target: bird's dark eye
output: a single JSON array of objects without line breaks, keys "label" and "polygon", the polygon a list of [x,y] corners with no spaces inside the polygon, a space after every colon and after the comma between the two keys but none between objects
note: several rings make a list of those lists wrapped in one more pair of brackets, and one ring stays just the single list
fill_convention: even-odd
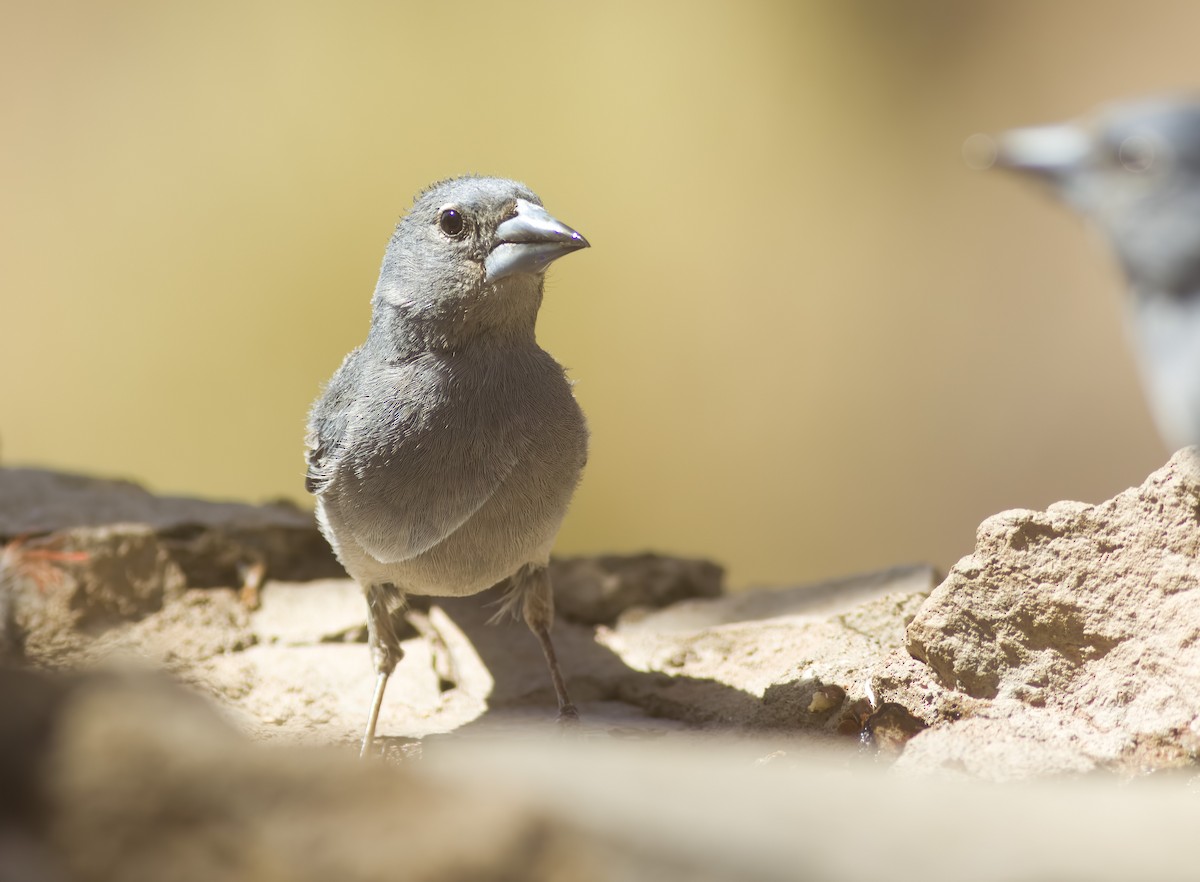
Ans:
[{"label": "bird's dark eye", "polygon": [[461,236],[466,226],[464,218],[458,210],[453,208],[443,208],[439,214],[438,221],[439,227],[444,234],[451,237],[457,237]]},{"label": "bird's dark eye", "polygon": [[1118,159],[1127,171],[1138,173],[1147,171],[1154,165],[1156,158],[1155,140],[1146,134],[1134,134],[1124,139],[1118,149]]}]

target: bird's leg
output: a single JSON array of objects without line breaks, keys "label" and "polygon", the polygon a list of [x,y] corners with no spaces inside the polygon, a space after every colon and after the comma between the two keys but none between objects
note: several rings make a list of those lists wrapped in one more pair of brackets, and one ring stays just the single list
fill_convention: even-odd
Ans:
[{"label": "bird's leg", "polygon": [[377,673],[377,679],[370,711],[359,757],[366,758],[373,745],[377,721],[388,678],[404,654],[396,630],[396,619],[404,603],[404,595],[391,583],[370,585],[366,591],[368,610],[368,639],[372,660]]},{"label": "bird's leg", "polygon": [[546,659],[557,698],[559,711],[558,723],[578,723],[579,713],[569,698],[550,635],[550,630],[554,617],[553,595],[546,566],[528,565],[517,575],[524,583],[523,615],[526,622],[540,643]]}]

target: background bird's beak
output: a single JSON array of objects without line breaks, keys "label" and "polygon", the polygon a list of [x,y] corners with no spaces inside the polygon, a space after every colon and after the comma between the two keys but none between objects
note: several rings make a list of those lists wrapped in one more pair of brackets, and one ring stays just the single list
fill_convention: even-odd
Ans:
[{"label": "background bird's beak", "polygon": [[996,140],[994,165],[1051,179],[1057,179],[1077,169],[1091,151],[1091,138],[1086,130],[1074,125],[1065,124],[1016,129],[1001,134]]},{"label": "background bird's beak", "polygon": [[501,223],[496,230],[498,242],[486,258],[485,265],[486,281],[491,282],[518,272],[541,273],[553,261],[576,250],[589,247],[588,241],[579,233],[549,214],[543,207],[522,199],[517,199],[515,216]]}]

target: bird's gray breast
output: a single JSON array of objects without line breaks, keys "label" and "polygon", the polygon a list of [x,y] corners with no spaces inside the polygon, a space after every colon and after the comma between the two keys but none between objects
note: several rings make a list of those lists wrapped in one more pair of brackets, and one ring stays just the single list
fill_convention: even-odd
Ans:
[{"label": "bird's gray breast", "polygon": [[[374,561],[390,578],[416,594],[468,594],[488,587],[550,548],[586,459],[587,427],[560,366],[536,346],[513,350],[496,349],[466,354],[425,353],[406,362],[372,364],[352,410],[334,482],[323,501],[331,527]],[[365,574],[380,581],[380,573]]]}]

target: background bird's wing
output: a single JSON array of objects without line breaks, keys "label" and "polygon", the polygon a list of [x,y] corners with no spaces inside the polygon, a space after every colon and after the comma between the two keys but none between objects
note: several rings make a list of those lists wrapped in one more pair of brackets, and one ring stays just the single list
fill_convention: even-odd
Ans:
[{"label": "background bird's wing", "polygon": [[344,372],[357,378],[344,385],[336,375],[312,421],[315,443],[310,454],[310,481],[318,487],[327,507],[336,507],[338,521],[353,534],[355,541],[381,563],[396,563],[424,553],[458,529],[492,497],[531,444],[526,427],[476,384],[464,384],[474,399],[463,401],[459,385],[452,389],[444,377],[419,365],[372,365],[366,357]]}]

